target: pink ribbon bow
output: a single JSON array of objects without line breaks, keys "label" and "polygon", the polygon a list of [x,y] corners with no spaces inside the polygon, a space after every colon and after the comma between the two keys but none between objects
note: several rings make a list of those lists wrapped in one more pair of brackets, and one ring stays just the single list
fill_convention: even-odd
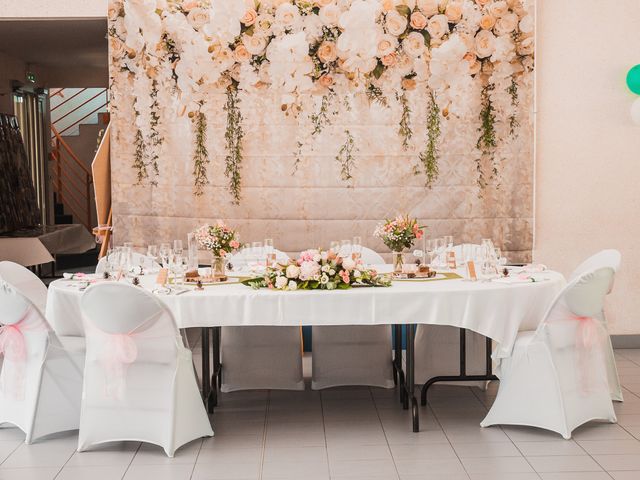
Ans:
[{"label": "pink ribbon bow", "polygon": [[583,393],[587,394],[594,387],[598,388],[600,385],[591,385],[590,361],[594,355],[601,352],[601,350],[593,351],[602,344],[602,332],[599,322],[595,318],[582,316],[572,315],[573,319],[580,322],[576,332],[578,336],[576,343],[578,351],[579,374],[581,381],[581,386]]},{"label": "pink ribbon bow", "polygon": [[126,374],[129,365],[135,362],[137,358],[138,352],[137,346],[131,334],[104,334],[106,338],[101,360],[104,366],[106,375],[105,390],[106,397],[120,399],[123,395],[126,384]]},{"label": "pink ribbon bow", "polygon": [[24,379],[26,367],[27,351],[25,339],[22,330],[21,332],[22,324],[29,314],[29,310],[21,320],[13,324],[6,324],[0,327],[0,355],[4,355],[5,361],[3,364],[0,386],[0,390],[17,399],[24,399]]}]

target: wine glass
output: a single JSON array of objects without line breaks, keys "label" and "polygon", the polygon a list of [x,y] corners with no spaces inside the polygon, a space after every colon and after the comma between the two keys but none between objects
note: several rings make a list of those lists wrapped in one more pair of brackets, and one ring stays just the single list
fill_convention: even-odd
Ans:
[{"label": "wine glass", "polygon": [[351,245],[351,241],[349,240],[342,240],[341,242],[341,246],[339,252],[339,256],[343,257],[344,258],[351,256],[352,247]]},{"label": "wine glass", "polygon": [[177,255],[182,255],[184,251],[183,247],[183,243],[182,240],[174,240],[173,245],[173,249],[174,253],[179,254]]},{"label": "wine glass", "polygon": [[256,270],[259,266],[263,257],[263,247],[262,242],[252,242],[249,258],[249,266],[252,271]]},{"label": "wine glass", "polygon": [[340,243],[337,241],[331,241],[330,244],[330,249],[334,254],[338,255],[340,250]]},{"label": "wine glass", "polygon": [[362,240],[360,236],[356,236],[353,238],[352,245],[352,258],[354,261],[358,261],[361,257],[362,251]]},{"label": "wine glass", "polygon": [[264,245],[265,255],[264,257],[266,261],[265,263],[267,267],[273,266],[276,260],[276,255],[274,249],[273,239],[267,237],[264,241]]},{"label": "wine glass", "polygon": [[147,246],[147,257],[151,258],[155,260],[157,258],[158,252],[158,246],[153,244]]},{"label": "wine glass", "polygon": [[180,254],[174,253],[170,255],[170,270],[174,277],[174,281],[176,285],[181,284],[183,280],[186,267],[184,257]]},{"label": "wine glass", "polygon": [[159,259],[161,264],[163,268],[168,268],[169,264],[169,258],[171,254],[171,247],[169,243],[162,243],[160,246],[158,254],[159,254]]}]

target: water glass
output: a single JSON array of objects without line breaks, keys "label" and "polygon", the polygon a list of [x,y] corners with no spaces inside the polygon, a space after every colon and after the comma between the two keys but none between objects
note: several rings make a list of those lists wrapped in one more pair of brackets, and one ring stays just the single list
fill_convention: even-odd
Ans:
[{"label": "water glass", "polygon": [[162,243],[160,246],[158,254],[159,254],[159,261],[163,268],[168,268],[169,264],[169,258],[172,252],[171,249],[171,245],[168,243]]},{"label": "water glass", "polygon": [[352,259],[356,261],[357,261],[361,258],[362,252],[362,240],[360,236],[356,236],[353,238],[352,245]]},{"label": "water glass", "polygon": [[341,242],[341,246],[339,251],[339,255],[344,258],[351,256],[352,250],[351,241],[349,240],[342,240]]},{"label": "water glass", "polygon": [[179,254],[177,255],[182,255],[184,251],[183,247],[183,243],[182,240],[174,240],[173,245],[173,249],[174,253]]},{"label": "water glass", "polygon": [[266,260],[266,267],[272,267],[276,261],[276,256],[274,248],[273,239],[267,237],[264,241],[264,249],[265,253],[264,257]]},{"label": "water glass", "polygon": [[337,255],[338,253],[339,255],[340,247],[340,243],[336,241],[331,241],[330,244],[330,250]]}]

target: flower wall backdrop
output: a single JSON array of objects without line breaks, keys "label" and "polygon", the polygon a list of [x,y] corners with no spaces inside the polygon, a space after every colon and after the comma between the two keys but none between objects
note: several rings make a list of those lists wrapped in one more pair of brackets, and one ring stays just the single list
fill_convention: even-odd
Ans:
[{"label": "flower wall backdrop", "polygon": [[[112,82],[114,215],[117,241],[132,240],[139,244],[181,237],[204,221],[221,218],[238,227],[244,242],[273,236],[279,249],[294,251],[357,235],[372,235],[378,220],[407,211],[429,226],[432,235],[453,234],[457,241],[479,241],[481,237],[494,237],[515,258],[526,260],[530,257],[532,226],[534,0],[197,0],[112,0],[108,9]],[[372,236],[366,244],[384,249]]]}]

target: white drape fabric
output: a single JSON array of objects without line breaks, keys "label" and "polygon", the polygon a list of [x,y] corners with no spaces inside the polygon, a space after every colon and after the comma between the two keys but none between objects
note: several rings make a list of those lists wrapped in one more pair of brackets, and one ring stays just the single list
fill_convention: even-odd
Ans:
[{"label": "white drape fabric", "polygon": [[80,406],[82,383],[82,370],[68,355],[36,306],[16,288],[5,281],[0,279],[0,352],[3,356],[2,369],[0,376],[0,423],[12,423],[26,433],[26,444],[53,433],[77,429],[79,424]]},{"label": "white drape fabric", "polygon": [[10,284],[29,300],[44,315],[46,310],[47,296],[47,288],[40,278],[28,269],[23,266],[13,262],[7,261],[0,261],[0,280],[4,280]]},{"label": "white drape fabric", "polygon": [[[282,327],[262,326],[260,327],[222,327],[221,332],[221,353],[222,373],[221,392],[228,392],[241,390],[262,389],[304,390],[304,383],[302,367],[301,332],[299,327]],[[249,258],[259,252],[247,247],[231,257],[229,261],[235,270],[245,270],[248,266]],[[285,253],[275,250],[277,262],[285,263],[290,259]]]},{"label": "white drape fabric", "polygon": [[[394,387],[392,364],[391,325],[379,325],[377,326],[344,326],[312,327],[312,389],[319,389],[351,385],[362,385],[389,388]],[[377,265],[385,263],[383,258],[374,251],[362,246],[362,261],[368,265]]]},{"label": "white drape fabric", "polygon": [[158,299],[143,289],[120,283],[105,283],[88,288],[81,299],[81,306],[84,316],[87,347],[78,449],[84,451],[98,444],[114,441],[143,441],[161,446],[169,457],[181,446],[197,438],[213,434],[197,385],[190,351],[184,345],[172,315]]},{"label": "white drape fabric", "polygon": [[553,304],[535,332],[523,332],[519,334],[511,356],[502,360],[496,373],[500,379],[500,385],[496,400],[488,414],[481,424],[484,427],[501,424],[533,426],[557,432],[568,439],[575,428],[591,420],[600,420],[615,422],[616,418],[610,396],[605,359],[608,343],[608,335],[603,324],[596,316],[602,311],[604,298],[608,291],[615,272],[610,268],[602,268],[584,273],[569,283]]},{"label": "white drape fabric", "polygon": [[[600,268],[610,267],[617,273],[620,267],[621,261],[621,255],[619,251],[611,249],[601,251],[590,257],[577,267],[571,275],[570,280],[577,278],[583,273]],[[622,390],[618,374],[614,353],[613,346],[609,337],[605,360],[607,367],[607,372],[611,396],[613,400],[623,402],[623,397]],[[604,309],[595,317],[602,322],[604,328],[607,329],[607,324]],[[613,277],[608,294],[613,290],[614,279]]]}]

